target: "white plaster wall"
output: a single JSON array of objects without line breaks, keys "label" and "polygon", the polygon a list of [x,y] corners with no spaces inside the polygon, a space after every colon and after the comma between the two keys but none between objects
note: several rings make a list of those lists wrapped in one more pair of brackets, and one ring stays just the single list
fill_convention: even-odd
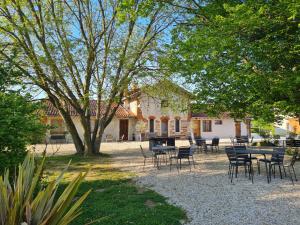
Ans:
[{"label": "white plaster wall", "polygon": [[[201,137],[209,139],[215,138],[213,137],[226,138],[235,137],[235,120],[230,118],[222,119],[222,125],[217,125],[215,124],[215,120],[219,120],[220,119],[210,118],[201,118]],[[202,120],[212,120],[212,132],[203,132],[203,127]],[[241,123],[241,135],[247,135],[247,131],[246,124],[242,122]]]},{"label": "white plaster wall", "polygon": [[140,98],[140,107],[142,111],[144,118],[148,119],[149,116],[154,116],[157,118],[155,119],[160,119],[161,116],[168,116],[171,118],[169,119],[179,116],[183,118],[187,118],[188,114],[187,112],[181,112],[179,108],[177,112],[176,111],[175,109],[162,110],[161,107],[161,103],[160,99],[151,97],[146,95],[147,94],[142,94]]},{"label": "white plaster wall", "polygon": [[[119,129],[120,119],[115,117],[114,117],[111,122],[106,128],[104,131],[103,138],[102,136],[102,141],[105,141],[107,135],[112,135],[114,141],[118,141],[119,139]],[[129,118],[128,136],[129,140],[132,140],[132,134],[135,133],[135,124],[136,122],[134,118]],[[72,119],[78,132],[81,139],[83,139],[83,129],[80,123],[80,121],[79,117],[73,117]],[[93,123],[93,121],[91,122]],[[93,124],[92,125],[93,128]]]}]

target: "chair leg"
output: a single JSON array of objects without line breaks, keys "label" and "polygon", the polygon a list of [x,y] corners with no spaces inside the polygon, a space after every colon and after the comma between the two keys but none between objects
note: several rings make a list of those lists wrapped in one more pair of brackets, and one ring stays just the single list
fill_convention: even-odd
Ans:
[{"label": "chair leg", "polygon": [[293,186],[294,184],[293,177],[291,171],[290,166],[288,167],[289,171],[290,179],[291,179]]},{"label": "chair leg", "polygon": [[251,162],[251,169],[252,181],[252,185],[254,183],[253,179],[254,177],[254,173],[253,164]]},{"label": "chair leg", "polygon": [[280,178],[283,179],[281,168],[281,165],[279,163],[278,167],[279,165]]},{"label": "chair leg", "polygon": [[260,164],[259,160],[257,160],[257,165],[258,173],[260,176]]},{"label": "chair leg", "polygon": [[285,166],[283,166],[283,169],[285,177],[287,177],[287,172],[286,174]]},{"label": "chair leg", "polygon": [[195,163],[193,155],[192,156],[192,160],[194,168],[195,168]]},{"label": "chair leg", "polygon": [[295,180],[296,182],[297,180],[297,179],[295,171],[294,166],[291,166],[294,174]]},{"label": "chair leg", "polygon": [[231,184],[233,180],[234,170],[236,169],[232,168],[231,177]]}]

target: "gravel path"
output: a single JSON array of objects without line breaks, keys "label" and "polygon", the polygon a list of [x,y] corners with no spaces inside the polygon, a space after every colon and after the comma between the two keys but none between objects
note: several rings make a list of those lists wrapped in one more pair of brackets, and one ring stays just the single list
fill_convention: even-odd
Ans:
[{"label": "gravel path", "polygon": [[[167,197],[169,202],[183,208],[187,213],[189,220],[185,225],[230,225],[240,224],[255,225],[290,225],[300,224],[300,180],[293,186],[288,177],[282,180],[277,176],[270,184],[267,183],[265,174],[259,175],[255,174],[254,179],[254,184],[244,176],[242,169],[232,185],[228,179],[227,172],[228,165],[225,154],[196,154],[196,167],[191,173],[186,165],[178,174],[175,165],[170,173],[168,166],[163,166],[161,170],[155,169],[149,160],[145,168],[142,165],[143,160],[138,149],[140,143],[146,148],[148,143],[141,143],[131,142],[127,143],[118,143],[110,144],[106,143],[103,147],[103,152],[111,154],[114,158],[113,166],[119,168],[137,173],[136,182],[140,185],[148,187]],[[296,173],[300,176],[300,161],[296,165]],[[64,147],[67,153],[72,147]],[[188,143],[181,142],[176,145],[185,145]]]}]

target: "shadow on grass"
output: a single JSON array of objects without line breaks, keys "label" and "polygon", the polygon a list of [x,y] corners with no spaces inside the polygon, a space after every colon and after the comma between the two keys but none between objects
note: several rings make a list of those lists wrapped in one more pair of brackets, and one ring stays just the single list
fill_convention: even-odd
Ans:
[{"label": "shadow on grass", "polygon": [[111,158],[107,155],[103,155],[90,157],[86,157],[75,155],[70,155],[66,156],[55,156],[46,158],[46,167],[45,174],[47,179],[50,180],[57,176],[68,164],[71,159],[71,164],[64,177],[64,183],[60,188],[58,193],[61,193],[66,184],[79,172],[83,172],[90,169],[85,182],[82,183],[77,193],[78,197],[92,188],[92,191],[81,207],[83,213],[71,224],[76,225],[94,224],[101,225],[123,225],[127,224],[142,225],[180,225],[186,218],[185,212],[181,209],[168,204],[164,197],[149,189],[139,187],[134,184],[131,179],[135,175],[129,172],[125,172],[111,167]]}]

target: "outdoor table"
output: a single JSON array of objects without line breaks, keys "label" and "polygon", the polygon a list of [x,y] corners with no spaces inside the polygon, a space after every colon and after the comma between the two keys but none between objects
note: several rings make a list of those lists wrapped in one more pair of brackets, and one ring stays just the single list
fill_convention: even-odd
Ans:
[{"label": "outdoor table", "polygon": [[[158,145],[151,148],[153,149],[151,149],[154,153],[155,156],[159,155],[159,153],[167,153],[169,154],[170,152],[174,152],[176,151],[176,147],[174,146],[168,146]],[[159,160],[156,160],[157,166],[158,169],[159,167]]]},{"label": "outdoor table", "polygon": [[[237,149],[235,150],[236,154],[247,154],[250,156],[250,160],[251,158],[252,153],[254,155],[263,155],[264,157],[264,159],[266,160],[266,155],[272,155],[274,152],[274,150],[266,149],[261,149],[247,148],[246,150],[242,149]],[[267,180],[269,184],[270,182],[269,172],[268,169],[267,162],[265,161],[266,173],[267,171]]]}]

